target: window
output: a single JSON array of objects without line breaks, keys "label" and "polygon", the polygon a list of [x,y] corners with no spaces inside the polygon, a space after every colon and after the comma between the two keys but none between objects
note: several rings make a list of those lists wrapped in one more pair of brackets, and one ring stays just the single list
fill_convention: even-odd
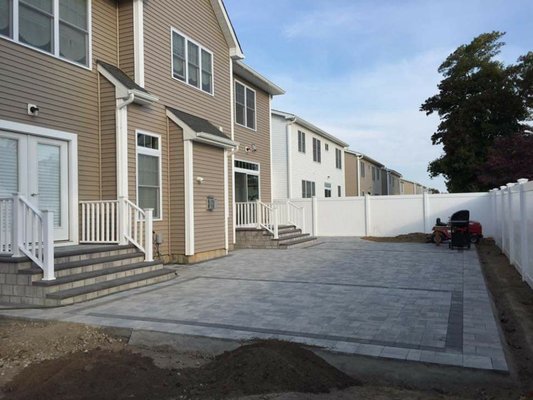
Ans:
[{"label": "window", "polygon": [[331,198],[331,183],[325,183],[325,189],[324,194],[325,198]]},{"label": "window", "polygon": [[208,50],[183,35],[172,29],[172,76],[175,78],[207,93],[213,94],[213,54]]},{"label": "window", "polygon": [[298,132],[298,151],[304,153],[306,152],[305,139],[305,132],[299,131]]},{"label": "window", "polygon": [[249,128],[255,130],[256,126],[256,92],[252,89],[236,81],[235,84],[235,103],[236,123]]},{"label": "window", "polygon": [[254,163],[245,161],[235,160],[234,164],[235,168],[246,169],[246,170],[255,171],[259,171],[259,164]]},{"label": "window", "polygon": [[325,151],[329,151],[329,146],[326,142],[325,145]]},{"label": "window", "polygon": [[338,197],[342,197],[342,187],[340,185],[336,188],[338,188]]},{"label": "window", "polygon": [[315,161],[320,163],[321,161],[321,141],[315,138],[313,138],[313,161]]},{"label": "window", "polygon": [[141,133],[137,133],[137,192],[138,206],[143,209],[152,208],[154,218],[161,219],[161,152],[160,139],[158,136]]},{"label": "window", "polygon": [[336,163],[336,168],[338,169],[342,169],[342,151],[339,149],[335,149],[335,153],[336,157],[335,161]]},{"label": "window", "polygon": [[[0,0],[0,35],[5,36],[17,42],[68,61],[89,67],[89,49],[90,45],[89,32],[89,0],[83,0]],[[57,8],[54,1],[58,1]],[[14,15],[18,15],[16,21]],[[13,11],[18,9],[18,13]],[[14,32],[18,32],[17,37]]]},{"label": "window", "polygon": [[310,181],[302,180],[302,198],[310,198],[316,195],[315,190],[315,182]]},{"label": "window", "polygon": [[365,164],[361,161],[360,160],[361,172],[361,177],[365,177]]},{"label": "window", "polygon": [[372,166],[372,180],[375,181],[376,179],[376,170],[374,166]]}]

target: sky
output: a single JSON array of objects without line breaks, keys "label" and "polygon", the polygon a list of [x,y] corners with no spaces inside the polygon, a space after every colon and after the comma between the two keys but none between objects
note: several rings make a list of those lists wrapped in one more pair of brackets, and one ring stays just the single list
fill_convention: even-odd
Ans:
[{"label": "sky", "polygon": [[427,170],[428,163],[442,154],[442,148],[431,144],[431,137],[439,122],[438,116],[427,116],[418,110],[425,99],[437,93],[437,85],[442,78],[437,71],[444,59],[460,45],[468,43],[477,35],[495,30],[507,32],[503,39],[506,43],[499,58],[506,63],[514,63],[520,55],[533,50],[533,0],[228,0],[224,0],[246,58],[247,64],[286,90],[287,94],[273,98],[273,108],[296,114],[350,144],[351,149],[364,153],[401,173],[405,178],[445,192],[444,178],[430,179]]}]

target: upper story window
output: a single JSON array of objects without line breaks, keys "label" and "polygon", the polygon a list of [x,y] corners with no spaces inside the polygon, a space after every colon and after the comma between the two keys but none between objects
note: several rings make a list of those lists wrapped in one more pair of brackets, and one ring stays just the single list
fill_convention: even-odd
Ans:
[{"label": "upper story window", "polygon": [[90,28],[89,14],[90,0],[0,0],[0,36],[4,36],[16,42],[71,62],[85,66],[89,66],[90,54]]},{"label": "upper story window", "polygon": [[313,161],[321,163],[321,141],[315,138],[313,138]]},{"label": "upper story window", "polygon": [[329,151],[329,146],[326,142],[325,145],[325,151]]},{"label": "upper story window", "polygon": [[298,132],[298,151],[302,153],[305,153],[306,151],[305,132],[299,131]]},{"label": "upper story window", "polygon": [[172,75],[173,77],[207,93],[213,94],[213,53],[204,48],[184,35],[172,29]]},{"label": "upper story window", "polygon": [[365,175],[365,163],[361,161],[360,160],[361,172],[361,177],[363,177],[364,179]]},{"label": "upper story window", "polygon": [[338,169],[342,169],[342,153],[340,149],[335,149],[335,153],[336,159],[335,157],[336,167]]},{"label": "upper story window", "polygon": [[315,182],[311,181],[302,180],[302,198],[310,198],[316,195],[316,189]]},{"label": "upper story window", "polygon": [[254,130],[256,129],[256,91],[241,83],[236,81],[235,84],[235,105],[236,123]]},{"label": "upper story window", "polygon": [[330,198],[332,197],[331,192],[331,183],[325,183],[324,196],[326,198]]}]

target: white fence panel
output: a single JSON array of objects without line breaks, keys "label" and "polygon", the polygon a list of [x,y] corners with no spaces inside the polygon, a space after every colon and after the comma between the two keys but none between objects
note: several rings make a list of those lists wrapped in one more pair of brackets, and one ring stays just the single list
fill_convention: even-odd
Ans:
[{"label": "white fence panel", "polygon": [[407,196],[376,196],[370,197],[370,228],[368,234],[370,236],[394,236],[407,233],[424,231],[423,195],[409,195]]},{"label": "white fence panel", "polygon": [[530,182],[524,185],[524,211],[525,215],[524,221],[525,227],[524,231],[526,239],[526,245],[522,254],[527,258],[527,263],[523,270],[523,276],[529,285],[533,287],[533,182]]},{"label": "white fence panel", "polygon": [[323,236],[365,236],[365,221],[364,198],[340,198],[338,199],[322,199],[318,200],[318,206],[317,223],[318,235]]},{"label": "white fence panel", "polygon": [[[304,211],[303,210],[304,218],[304,228],[303,232],[306,233],[312,234],[313,225],[312,210],[312,199],[292,199],[291,202],[295,205],[299,207],[303,207]],[[278,201],[274,201],[275,205]],[[287,214],[285,214],[285,218],[287,218]]]}]

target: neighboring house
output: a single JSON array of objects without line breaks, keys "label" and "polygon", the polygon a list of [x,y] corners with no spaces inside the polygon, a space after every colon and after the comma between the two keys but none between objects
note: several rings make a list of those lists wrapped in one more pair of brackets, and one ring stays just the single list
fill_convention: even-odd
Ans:
[{"label": "neighboring house", "polygon": [[[237,61],[244,57],[222,0],[160,0],[156,1],[52,0],[33,1],[7,0],[0,3],[0,252],[28,255],[47,273],[54,264],[52,247],[79,244],[132,244],[152,260],[152,232],[157,255],[166,262],[193,262],[227,254],[234,244],[233,207],[234,153],[238,147],[236,136],[257,146],[257,154],[238,152],[237,156],[248,161],[256,160],[267,173],[270,167],[269,130],[270,107],[269,96],[283,91]],[[253,140],[234,123],[234,64],[236,77],[256,88],[256,129]],[[35,229],[10,217],[19,209],[34,219]],[[264,175],[261,192],[269,198],[269,175]],[[252,102],[248,98],[246,115],[250,115]],[[89,251],[84,246],[76,252]],[[17,191],[22,197],[11,196]]]},{"label": "neighboring house", "polygon": [[382,193],[385,195],[401,195],[401,187],[400,182],[402,175],[398,172],[394,170],[383,167],[382,172]]},{"label": "neighboring house", "polygon": [[272,171],[271,156],[271,101],[273,96],[284,94],[284,91],[241,61],[235,61],[233,65],[235,102],[234,140],[239,143],[239,148],[234,154],[234,184],[235,202],[249,202],[258,200],[268,203],[272,202],[272,180],[271,175]]},{"label": "neighboring house", "polygon": [[345,174],[346,196],[361,196],[366,194],[373,195],[381,195],[383,191],[382,184],[382,175],[381,170],[385,165],[361,153],[350,150],[345,150]]},{"label": "neighboring house", "polygon": [[427,191],[426,187],[418,183],[401,178],[400,183],[401,190],[401,194],[407,194],[405,195],[416,194],[422,194]]},{"label": "neighboring house", "polygon": [[296,198],[308,198],[312,197],[325,198],[332,197],[336,198],[345,196],[344,159],[344,150],[349,145],[294,114],[272,110],[272,127],[273,199],[278,200]]}]

